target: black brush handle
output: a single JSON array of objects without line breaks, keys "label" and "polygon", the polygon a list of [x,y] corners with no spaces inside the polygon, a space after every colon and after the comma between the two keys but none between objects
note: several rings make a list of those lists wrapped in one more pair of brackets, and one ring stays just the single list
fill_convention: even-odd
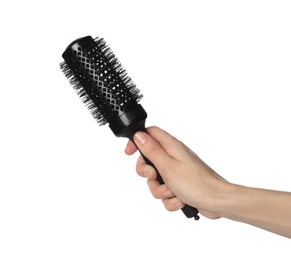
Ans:
[{"label": "black brush handle", "polygon": [[[199,211],[195,208],[186,204],[182,209],[181,209],[188,219],[194,217],[195,220],[199,220],[200,217],[198,215]],[[141,151],[139,149],[139,151],[143,158],[146,163],[151,166],[156,170],[157,174],[157,179],[160,184],[164,184],[164,182],[159,172],[155,166],[147,157],[143,155]],[[142,124],[141,124],[137,127],[136,127],[129,132],[127,136],[134,144],[133,135],[138,131],[142,131],[146,133],[147,133],[145,126]]]}]

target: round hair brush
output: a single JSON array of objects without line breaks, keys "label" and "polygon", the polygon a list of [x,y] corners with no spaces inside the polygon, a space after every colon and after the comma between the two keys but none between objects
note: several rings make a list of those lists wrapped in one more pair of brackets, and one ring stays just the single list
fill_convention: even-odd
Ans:
[{"label": "round hair brush", "polygon": [[[133,135],[138,131],[142,131],[146,132],[145,125],[147,114],[141,105],[138,103],[142,96],[113,53],[102,38],[97,38],[94,40],[90,35],[73,41],[67,48],[63,54],[64,61],[60,65],[62,70],[73,86],[79,96],[88,108],[91,113],[100,125],[108,123],[114,134],[119,137],[126,137],[133,141]],[[198,210],[188,205],[181,209],[188,218],[194,217],[197,221],[199,219]],[[157,179],[161,185],[164,183],[155,166],[146,157],[142,155],[146,163],[154,167],[158,175]]]}]

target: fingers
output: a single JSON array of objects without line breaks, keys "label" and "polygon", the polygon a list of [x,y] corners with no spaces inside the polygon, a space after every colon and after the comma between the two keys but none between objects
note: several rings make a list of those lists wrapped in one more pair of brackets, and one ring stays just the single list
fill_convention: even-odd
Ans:
[{"label": "fingers", "polygon": [[[171,176],[169,169],[172,169],[177,161],[184,157],[185,150],[188,154],[189,153],[185,145],[166,132],[156,127],[147,128],[148,133],[142,132],[137,132],[134,136],[134,143],[129,141],[124,152],[129,155],[135,153],[138,147],[142,154],[146,157],[154,164],[165,181],[170,180]],[[137,161],[136,170],[138,175],[143,177],[148,178],[148,185],[151,192],[154,197],[162,200],[166,209],[170,211],[175,211],[184,207],[185,205],[181,200],[177,198],[165,184],[161,184],[156,180],[157,176],[156,170],[151,166],[146,164],[141,155]]]},{"label": "fingers", "polygon": [[134,154],[137,150],[137,149],[134,143],[129,140],[125,149],[125,153],[128,155],[130,155]]},{"label": "fingers", "polygon": [[153,196],[157,199],[164,199],[171,198],[175,196],[168,188],[165,184],[162,184],[162,185],[156,180],[154,180],[148,179],[148,185],[151,192]]},{"label": "fingers", "polygon": [[160,173],[163,178],[162,172],[165,171],[165,173],[170,166],[171,168],[171,161],[172,159],[163,148],[158,141],[157,141],[149,135],[147,133],[141,132],[137,132],[134,136],[134,140],[135,144],[136,144],[141,152],[159,169]]},{"label": "fingers", "polygon": [[[148,134],[154,139],[158,142],[163,149],[170,157],[178,159],[183,158],[185,151],[188,152],[188,150],[186,146],[181,142],[171,135],[165,131],[157,127],[148,127],[147,130]],[[137,149],[134,143],[130,141],[128,141],[125,151],[126,154],[131,155],[136,152]]]},{"label": "fingers", "polygon": [[[165,131],[157,127],[150,127],[148,128],[147,129],[148,133],[156,140],[160,143],[161,143],[162,147],[167,151],[169,147],[173,146],[173,143],[177,142],[178,140]],[[137,149],[135,145],[132,141],[129,140],[125,149],[125,153],[129,155],[133,154]]]},{"label": "fingers", "polygon": [[143,156],[140,156],[137,161],[136,170],[139,176],[143,177],[148,178],[148,185],[153,196],[157,199],[161,199],[165,207],[168,211],[175,211],[180,209],[184,207],[185,204],[182,201],[175,197],[175,196],[168,188],[165,184],[160,185],[160,184],[156,179],[157,175],[155,169],[152,167],[146,164],[142,157]]},{"label": "fingers", "polygon": [[142,157],[143,156],[140,156],[137,161],[136,168],[136,170],[139,176],[144,177],[149,179],[154,180],[157,178],[157,174],[154,168],[151,166],[145,163],[145,162]]},{"label": "fingers", "polygon": [[164,205],[167,210],[173,212],[171,211],[176,211],[182,209],[185,205],[185,203],[184,203],[176,197],[168,199],[162,199],[162,201]]},{"label": "fingers", "polygon": [[175,211],[181,209],[185,205],[182,201],[175,197],[175,196],[168,188],[165,184],[160,185],[160,184],[156,179],[157,175],[155,169],[152,167],[146,164],[141,155],[138,159],[136,167],[137,172],[139,176],[143,177],[148,178],[148,185],[153,196],[157,199],[162,199],[162,201],[166,209],[170,211]]},{"label": "fingers", "polygon": [[161,199],[165,207],[168,211],[175,211],[180,209],[184,207],[185,205],[181,200],[176,197],[175,196],[168,188],[165,184],[160,185],[158,182],[159,181],[148,179],[148,185],[151,192],[153,196],[157,199]]}]

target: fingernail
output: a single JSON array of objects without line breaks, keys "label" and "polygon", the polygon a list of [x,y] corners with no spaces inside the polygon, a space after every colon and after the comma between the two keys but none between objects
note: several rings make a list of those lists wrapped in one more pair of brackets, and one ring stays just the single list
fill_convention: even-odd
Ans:
[{"label": "fingernail", "polygon": [[146,135],[142,132],[139,132],[135,133],[134,137],[134,141],[138,144],[142,145],[143,144],[146,142]]}]

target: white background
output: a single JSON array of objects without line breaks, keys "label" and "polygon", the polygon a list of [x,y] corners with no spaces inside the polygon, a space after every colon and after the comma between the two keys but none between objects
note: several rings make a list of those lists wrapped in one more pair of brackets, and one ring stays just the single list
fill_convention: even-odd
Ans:
[{"label": "white background", "polygon": [[104,37],[145,97],[141,102],[148,113],[147,125],[158,125],[182,140],[204,159],[210,166],[231,182],[250,186],[291,191],[291,123],[290,81],[291,57],[291,1],[97,1],[29,1],[2,1],[0,5],[1,49],[0,61],[1,83],[0,108],[1,118],[0,154],[0,259],[171,259],[290,259],[290,240],[250,226],[224,219],[212,221],[202,217],[199,222],[186,219],[181,212],[170,213],[149,193],[145,180],[135,174],[135,163],[137,156],[127,157],[123,151],[127,140],[116,138],[107,126],[99,127],[71,87],[59,68],[62,53],[68,44],[77,38],[88,35]]}]

